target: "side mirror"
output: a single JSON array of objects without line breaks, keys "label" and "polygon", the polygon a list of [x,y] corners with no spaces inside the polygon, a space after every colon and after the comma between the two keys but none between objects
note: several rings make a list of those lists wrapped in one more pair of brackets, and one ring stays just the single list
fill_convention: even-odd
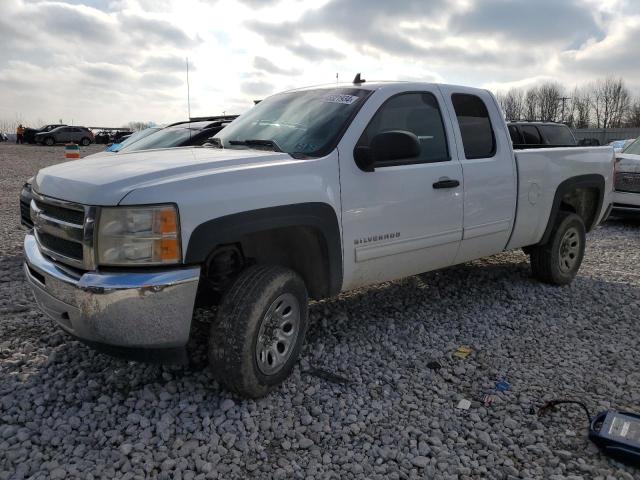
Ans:
[{"label": "side mirror", "polygon": [[395,160],[414,158],[419,156],[421,150],[420,143],[416,135],[411,132],[402,130],[394,130],[378,133],[371,141],[370,146],[357,146],[354,150],[354,160],[360,169],[367,172],[372,172],[377,165],[381,165],[387,162]]}]

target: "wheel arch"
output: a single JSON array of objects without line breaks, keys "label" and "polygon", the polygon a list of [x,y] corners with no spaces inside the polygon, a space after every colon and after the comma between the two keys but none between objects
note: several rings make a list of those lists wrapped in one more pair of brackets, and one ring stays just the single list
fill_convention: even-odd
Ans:
[{"label": "wheel arch", "polygon": [[568,211],[578,214],[584,221],[587,233],[596,226],[603,204],[605,189],[605,180],[603,176],[598,174],[589,174],[569,178],[560,183],[556,190],[547,225],[541,240],[538,244],[544,244],[548,241],[558,217],[560,211]]},{"label": "wheel arch", "polygon": [[[310,202],[257,209],[228,215],[207,221],[197,226],[193,231],[189,239],[185,255],[185,264],[204,264],[217,249],[232,244],[242,245],[262,261],[284,261],[285,265],[295,269],[303,277],[312,298],[323,298],[337,294],[341,290],[343,274],[341,238],[337,214],[331,205],[320,202]],[[288,235],[293,235],[288,243],[286,239]]]}]

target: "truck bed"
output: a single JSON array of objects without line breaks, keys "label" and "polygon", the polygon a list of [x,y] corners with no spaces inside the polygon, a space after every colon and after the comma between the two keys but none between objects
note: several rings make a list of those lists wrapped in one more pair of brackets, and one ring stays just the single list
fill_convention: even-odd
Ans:
[{"label": "truck bed", "polygon": [[613,174],[615,155],[612,147],[567,147],[563,148],[526,149],[514,151],[518,176],[518,197],[514,228],[506,249],[513,249],[538,243],[545,232],[553,204],[555,193],[561,183],[567,179],[584,175],[601,174],[605,180],[605,193],[596,224],[602,220],[608,205],[612,202]]}]

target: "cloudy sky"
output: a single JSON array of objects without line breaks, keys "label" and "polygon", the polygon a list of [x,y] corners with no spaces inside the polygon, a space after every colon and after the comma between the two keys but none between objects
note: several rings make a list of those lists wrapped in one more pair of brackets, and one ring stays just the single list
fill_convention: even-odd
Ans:
[{"label": "cloudy sky", "polygon": [[640,0],[196,0],[0,0],[0,120],[19,118],[30,123],[58,121],[95,126],[118,126],[130,121],[174,122],[186,118],[185,56],[190,59],[191,111],[194,116],[244,112],[254,100],[288,88],[334,82],[337,72],[341,81],[350,81],[358,71],[367,79],[435,81],[485,87],[494,90],[527,85],[551,78],[571,86],[609,75],[622,75],[635,93],[640,93]]}]

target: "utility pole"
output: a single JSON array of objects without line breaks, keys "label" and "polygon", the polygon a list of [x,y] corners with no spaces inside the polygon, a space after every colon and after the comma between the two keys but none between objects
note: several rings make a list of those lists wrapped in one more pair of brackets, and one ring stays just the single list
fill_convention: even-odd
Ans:
[{"label": "utility pole", "polygon": [[189,75],[189,70],[188,57],[186,57],[186,71],[187,91],[188,115],[189,120],[189,122],[191,118],[190,109],[190,96]]},{"label": "utility pole", "polygon": [[565,121],[565,105],[566,101],[571,99],[571,97],[561,97],[562,104],[561,123],[564,123]]}]

